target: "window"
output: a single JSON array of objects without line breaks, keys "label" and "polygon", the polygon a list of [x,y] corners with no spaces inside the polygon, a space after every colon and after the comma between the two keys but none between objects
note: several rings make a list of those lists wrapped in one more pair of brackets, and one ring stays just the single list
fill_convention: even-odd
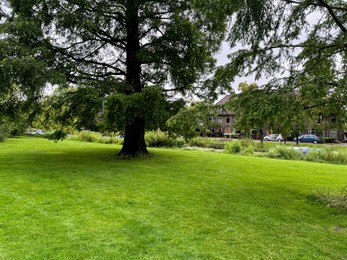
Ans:
[{"label": "window", "polygon": [[222,123],[223,121],[222,117],[219,117],[218,119],[218,123]]},{"label": "window", "polygon": [[226,123],[229,124],[230,124],[230,117],[227,117],[226,119]]},{"label": "window", "polygon": [[332,115],[330,118],[330,122],[332,123],[336,123],[337,122],[336,117],[337,116]]}]

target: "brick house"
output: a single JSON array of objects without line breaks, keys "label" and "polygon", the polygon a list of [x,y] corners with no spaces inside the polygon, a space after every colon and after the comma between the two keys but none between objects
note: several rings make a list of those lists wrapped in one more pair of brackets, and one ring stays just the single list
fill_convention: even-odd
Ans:
[{"label": "brick house", "polygon": [[[217,117],[211,117],[211,120],[218,125],[211,129],[211,136],[222,136],[225,134],[236,134],[240,133],[239,129],[234,128],[235,117],[235,113],[224,108],[224,106],[230,99],[231,95],[227,95],[214,104],[217,108]],[[323,138],[334,138],[342,142],[347,142],[347,129],[343,130],[329,129],[324,129],[322,135]],[[336,116],[332,115],[330,117],[324,118],[320,116],[319,121],[325,124],[336,123]],[[307,129],[304,133],[311,134],[316,134],[316,131],[313,129]]]},{"label": "brick house", "polygon": [[213,127],[211,130],[211,134],[214,136],[221,136],[226,133],[235,133],[234,124],[235,119],[235,115],[236,114],[231,111],[225,109],[224,106],[229,100],[231,96],[232,95],[227,95],[218,101],[215,105],[217,109],[217,116],[215,117],[212,116],[211,119],[217,126]]}]

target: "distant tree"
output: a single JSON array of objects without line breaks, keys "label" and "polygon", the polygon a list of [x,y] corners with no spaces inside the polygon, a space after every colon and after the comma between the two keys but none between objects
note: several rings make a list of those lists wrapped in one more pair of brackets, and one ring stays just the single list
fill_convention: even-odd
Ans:
[{"label": "distant tree", "polygon": [[208,133],[211,128],[213,123],[211,120],[211,116],[215,115],[216,113],[215,107],[212,104],[204,102],[198,102],[186,107],[182,108],[177,114],[173,116],[167,121],[167,125],[170,132],[182,136],[186,141],[199,135],[203,135],[204,137]]},{"label": "distant tree", "polygon": [[239,86],[240,93],[236,95],[232,95],[226,106],[232,111],[236,113],[235,124],[237,128],[245,130],[246,133],[250,133],[251,129],[256,128],[260,130],[261,136],[261,142],[263,139],[263,133],[265,129],[268,129],[272,127],[274,117],[278,110],[278,103],[274,103],[272,99],[270,99],[268,91],[261,89],[254,83],[250,84],[242,83]]},{"label": "distant tree", "polygon": [[261,134],[266,130],[272,130],[282,134],[285,140],[290,134],[294,134],[296,137],[306,129],[311,128],[317,123],[319,110],[308,106],[311,101],[311,96],[306,94],[307,88],[302,88],[298,91],[292,91],[284,89],[269,85],[260,87],[255,84],[249,84],[241,83],[239,86],[240,93],[233,95],[227,104],[230,110],[234,111],[236,115],[236,120],[235,125],[249,133],[252,128],[262,129]]}]

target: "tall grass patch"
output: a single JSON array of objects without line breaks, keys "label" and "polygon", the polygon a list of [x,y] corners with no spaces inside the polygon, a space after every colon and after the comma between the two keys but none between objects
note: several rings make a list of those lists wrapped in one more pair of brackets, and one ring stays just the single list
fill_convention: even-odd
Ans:
[{"label": "tall grass patch", "polygon": [[294,150],[294,148],[289,146],[282,145],[278,145],[278,146],[270,148],[269,152],[268,153],[268,157],[273,158],[285,159],[290,160],[296,160],[301,158],[303,152]]},{"label": "tall grass patch", "polygon": [[98,132],[88,131],[82,131],[78,133],[69,137],[68,139],[76,141],[89,142],[97,143],[112,144],[123,144],[123,139],[121,138],[116,138],[118,137],[112,135],[110,136],[105,136]]},{"label": "tall grass patch", "polygon": [[345,149],[338,149],[334,147],[326,147],[322,148],[312,148],[304,157],[303,155],[303,159],[307,161],[320,162],[329,162],[339,164],[347,164],[347,150]]},{"label": "tall grass patch", "polygon": [[213,138],[199,137],[195,137],[188,142],[189,146],[196,147],[206,148],[219,149],[223,149],[224,147],[224,143],[222,140]]},{"label": "tall grass patch", "polygon": [[326,190],[318,192],[315,196],[315,199],[330,208],[334,208],[343,210],[347,212],[347,186],[341,189],[330,190]]}]

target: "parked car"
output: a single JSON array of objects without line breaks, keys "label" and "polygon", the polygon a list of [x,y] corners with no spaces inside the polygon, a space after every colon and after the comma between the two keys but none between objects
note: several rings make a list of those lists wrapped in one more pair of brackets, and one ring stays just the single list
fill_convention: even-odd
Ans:
[{"label": "parked car", "polygon": [[[321,143],[321,139],[318,136],[310,134],[305,134],[300,136],[299,135],[298,140],[299,142],[314,143],[314,144],[319,143]],[[296,138],[294,138],[294,141],[296,141]]]},{"label": "parked car", "polygon": [[277,141],[281,142],[283,139],[282,135],[280,134],[270,134],[272,135],[268,135],[264,137],[264,141]]}]

